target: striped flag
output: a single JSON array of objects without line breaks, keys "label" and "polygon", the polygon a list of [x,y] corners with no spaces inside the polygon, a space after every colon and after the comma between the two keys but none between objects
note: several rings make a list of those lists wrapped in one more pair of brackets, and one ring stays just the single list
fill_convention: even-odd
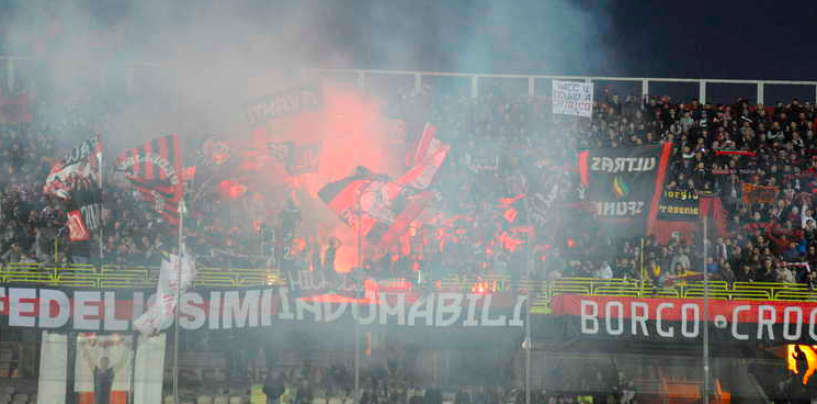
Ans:
[{"label": "striped flag", "polygon": [[78,179],[88,179],[98,184],[102,182],[99,175],[99,168],[102,155],[102,145],[97,134],[72,149],[61,159],[54,163],[45,182],[43,192],[66,200],[69,199]]},{"label": "striped flag", "polygon": [[102,157],[102,146],[97,134],[73,148],[62,158],[53,165],[45,182],[43,190],[45,194],[54,196],[71,202],[72,209],[68,212],[67,221],[69,232],[69,238],[72,242],[85,241],[89,240],[93,231],[97,231],[101,226],[102,199],[101,194],[101,173],[100,168]]},{"label": "striped flag", "polygon": [[178,207],[183,195],[183,185],[181,177],[182,161],[177,135],[174,134],[154,139],[138,147],[126,151],[117,158],[116,169],[125,173],[130,182],[140,193],[144,200],[152,203],[153,211],[159,214],[169,223],[175,225],[179,224]]},{"label": "striped flag", "polygon": [[397,240],[408,228],[410,224],[434,198],[432,191],[423,191],[417,192],[394,181],[382,181],[370,176],[355,175],[328,184],[320,190],[319,197],[345,222],[364,237],[369,245],[387,248]]}]

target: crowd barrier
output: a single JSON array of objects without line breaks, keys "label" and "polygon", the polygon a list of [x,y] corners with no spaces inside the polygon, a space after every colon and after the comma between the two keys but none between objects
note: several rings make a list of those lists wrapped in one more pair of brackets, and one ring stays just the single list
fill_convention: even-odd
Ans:
[{"label": "crowd barrier", "polygon": [[[449,275],[436,282],[433,286],[440,291],[487,293],[530,293],[533,297],[531,312],[535,314],[549,314],[551,298],[559,294],[574,294],[590,296],[612,296],[699,299],[704,297],[705,285],[703,281],[684,281],[656,288],[652,283],[631,279],[564,278],[556,280],[514,280],[506,276]],[[159,274],[158,268],[148,267],[75,265],[68,267],[47,267],[23,264],[9,264],[0,268],[0,284],[23,284],[70,288],[108,289],[113,288],[154,288]],[[808,285],[783,283],[708,281],[708,293],[711,300],[798,301],[817,301],[817,291],[811,290]],[[195,281],[197,287],[233,288],[267,286],[285,286],[287,281],[279,270],[259,268],[247,269],[232,269],[199,267]],[[380,286],[386,289],[414,287],[412,283],[404,280],[379,281]]]}]

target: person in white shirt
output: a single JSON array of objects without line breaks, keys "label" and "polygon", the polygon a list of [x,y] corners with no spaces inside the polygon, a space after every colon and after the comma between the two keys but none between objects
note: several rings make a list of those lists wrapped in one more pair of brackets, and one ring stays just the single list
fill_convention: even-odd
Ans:
[{"label": "person in white shirt", "polygon": [[803,203],[801,210],[800,209],[801,215],[801,228],[805,230],[809,221],[814,222],[814,212],[807,204],[807,200],[805,197]]},{"label": "person in white shirt", "polygon": [[613,277],[613,272],[611,267],[607,261],[603,261],[601,265],[597,270],[596,272],[596,276],[597,278],[606,279],[612,279]]}]

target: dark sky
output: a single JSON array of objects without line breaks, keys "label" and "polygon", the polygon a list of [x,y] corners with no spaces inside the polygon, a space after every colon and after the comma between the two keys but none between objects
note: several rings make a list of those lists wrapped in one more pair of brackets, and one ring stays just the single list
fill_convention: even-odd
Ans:
[{"label": "dark sky", "polygon": [[[348,2],[359,6],[347,8],[336,22],[354,20],[353,34],[346,43],[354,49],[358,67],[484,72],[666,77],[812,80],[817,78],[817,1],[727,1],[723,0],[641,1],[518,0],[493,2],[448,0],[444,1],[415,0],[410,2],[394,2],[387,7],[372,6],[377,2]],[[418,57],[408,62],[394,54],[401,51],[400,42],[411,43]],[[469,48],[479,48],[472,52],[480,56],[462,58],[462,52]],[[379,46],[380,42],[394,40],[398,47]]]},{"label": "dark sky", "polygon": [[615,8],[612,15],[613,25],[610,35],[618,60],[634,60],[642,63],[626,64],[628,74],[670,77],[814,80],[817,76],[817,54],[815,50],[817,35],[817,1],[761,1],[685,0],[681,1],[629,1],[617,2],[623,7]]},{"label": "dark sky", "polygon": [[[225,38],[240,25],[260,24],[270,38],[294,36],[297,47],[311,50],[305,63],[326,64],[326,58],[335,63],[342,52],[344,67],[439,71],[655,77],[809,80],[817,78],[817,1],[703,0],[493,0],[237,0],[229,2],[209,0],[223,7],[240,10],[219,28],[210,19],[201,24],[208,31]],[[191,24],[208,0],[59,0],[0,0],[0,34],[7,40],[9,30],[38,27],[34,20],[56,12],[56,5],[76,4],[92,17],[68,20],[68,26],[78,27],[92,20],[129,17],[141,31],[130,38],[140,41],[161,30],[155,28],[156,21]],[[4,52],[22,47],[4,46]],[[29,12],[10,12],[25,7]],[[167,38],[154,38],[161,45]]]}]

